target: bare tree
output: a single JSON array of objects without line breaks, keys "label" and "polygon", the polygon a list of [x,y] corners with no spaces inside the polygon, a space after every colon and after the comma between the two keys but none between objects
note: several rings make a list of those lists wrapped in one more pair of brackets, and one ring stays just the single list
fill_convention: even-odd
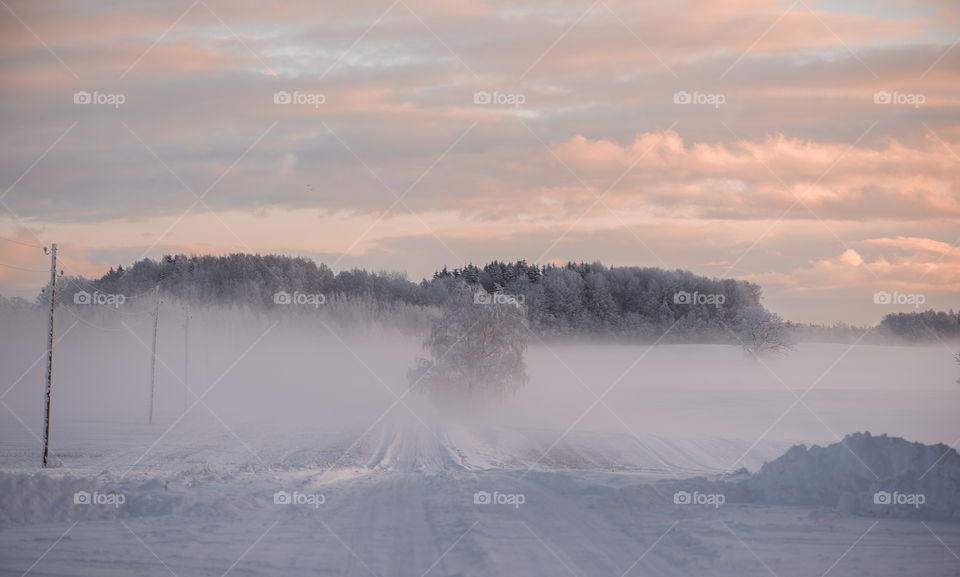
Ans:
[{"label": "bare tree", "polygon": [[746,353],[758,356],[769,354],[784,355],[795,349],[793,341],[788,332],[785,321],[777,314],[768,311],[761,307],[747,307],[738,312],[734,320],[737,335]]},{"label": "bare tree", "polygon": [[446,400],[468,398],[475,395],[491,396],[515,391],[528,381],[524,357],[527,345],[527,333],[525,307],[516,298],[505,295],[492,295],[463,286],[455,289],[440,318],[434,321],[429,335],[423,344],[429,358],[418,358],[416,367],[408,373],[411,385],[419,390]]}]

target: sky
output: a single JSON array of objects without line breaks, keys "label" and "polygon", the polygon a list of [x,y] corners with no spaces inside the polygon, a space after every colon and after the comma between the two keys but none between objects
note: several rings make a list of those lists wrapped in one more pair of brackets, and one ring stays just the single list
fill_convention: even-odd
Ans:
[{"label": "sky", "polygon": [[[94,277],[148,255],[250,252],[308,256],[337,270],[354,267],[405,271],[415,281],[442,267],[523,258],[530,262],[598,261],[615,266],[655,266],[756,282],[764,288],[764,305],[789,319],[802,322],[874,324],[888,312],[960,306],[960,37],[960,6],[956,2],[765,0],[652,2],[627,0],[498,2],[434,0],[357,0],[349,2],[214,0],[90,2],[0,0],[0,294],[33,299],[48,277],[49,258],[38,247],[56,242],[64,272]],[[876,303],[880,290],[892,294],[893,304]]]}]

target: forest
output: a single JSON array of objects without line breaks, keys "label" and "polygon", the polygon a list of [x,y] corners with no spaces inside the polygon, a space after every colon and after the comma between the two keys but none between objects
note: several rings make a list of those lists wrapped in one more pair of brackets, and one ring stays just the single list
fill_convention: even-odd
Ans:
[{"label": "forest", "polygon": [[[255,310],[275,308],[274,294],[284,292],[324,295],[330,304],[349,302],[384,312],[441,310],[458,287],[467,286],[493,294],[509,295],[522,302],[531,331],[543,338],[585,337],[636,342],[732,342],[743,310],[763,308],[761,286],[743,280],[710,278],[687,271],[634,266],[618,267],[598,263],[530,264],[523,260],[512,262],[494,261],[482,266],[471,264],[452,269],[443,266],[429,279],[413,282],[402,273],[353,269],[336,272],[326,265],[307,258],[239,253],[223,256],[167,255],[157,261],[145,258],[128,267],[118,266],[97,279],[66,275],[58,281],[57,304],[74,305],[74,295],[79,292],[124,295],[128,301],[143,297],[159,286],[162,295],[200,306],[248,307]],[[886,314],[875,326],[815,325],[782,321],[784,329],[801,341],[851,342],[860,339],[868,343],[904,342],[921,343],[960,339],[960,323],[955,312],[928,311]],[[42,292],[37,296],[36,304],[47,301]],[[16,300],[4,299],[3,306],[13,306]]]}]

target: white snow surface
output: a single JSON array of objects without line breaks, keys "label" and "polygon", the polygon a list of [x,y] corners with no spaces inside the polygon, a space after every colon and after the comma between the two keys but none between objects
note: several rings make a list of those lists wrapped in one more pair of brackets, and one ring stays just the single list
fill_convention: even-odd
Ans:
[{"label": "white snow surface", "polygon": [[[942,350],[811,345],[766,367],[748,363],[734,347],[674,346],[656,348],[629,372],[644,349],[635,347],[531,347],[531,386],[479,416],[445,415],[416,395],[403,396],[402,379],[376,380],[362,365],[340,380],[350,385],[316,394],[257,368],[283,345],[273,344],[266,357],[237,372],[187,418],[180,420],[181,390],[170,378],[161,381],[159,419],[152,425],[110,403],[91,411],[90,391],[142,399],[142,380],[87,382],[72,389],[60,366],[53,438],[54,468],[39,470],[37,378],[13,390],[0,423],[0,576],[257,575],[485,576],[490,575],[667,576],[960,575],[960,523],[862,514],[847,509],[785,498],[857,461],[831,450],[824,462],[834,469],[800,475],[781,465],[770,472],[799,482],[759,503],[730,499],[720,506],[674,504],[676,490],[724,491],[724,482],[737,483],[776,459],[794,445],[835,444],[846,435],[867,430],[931,444],[960,438],[959,392]],[[400,374],[412,350],[385,349],[368,363],[375,374]],[[955,480],[952,456],[938,462],[928,454],[940,483]],[[355,360],[342,351],[316,353],[309,361],[348,364]],[[254,418],[238,401],[248,390],[266,418]],[[84,492],[123,504],[75,504],[75,495]],[[9,361],[0,367],[4,381],[13,382],[25,368]],[[280,490],[301,502],[275,504]],[[598,396],[625,374],[615,389],[594,405]],[[476,504],[478,492],[500,502]],[[814,382],[818,385],[798,403],[795,398]],[[275,417],[291,405],[290,419]],[[911,461],[907,452],[890,462]]]}]

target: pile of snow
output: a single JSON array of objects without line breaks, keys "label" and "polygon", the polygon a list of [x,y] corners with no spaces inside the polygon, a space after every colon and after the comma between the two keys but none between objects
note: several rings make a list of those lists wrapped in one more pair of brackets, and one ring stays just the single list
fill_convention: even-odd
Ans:
[{"label": "pile of snow", "polygon": [[729,500],[770,504],[837,507],[845,512],[876,517],[916,518],[960,521],[960,456],[954,449],[943,444],[931,445],[910,442],[898,437],[872,436],[867,432],[849,435],[840,442],[824,447],[795,445],[781,457],[765,464],[756,474],[735,484],[727,484]]},{"label": "pile of snow", "polygon": [[239,509],[267,505],[269,497],[266,493],[239,503],[217,493],[215,483],[209,486],[199,485],[192,479],[184,479],[112,482],[108,479],[50,475],[43,473],[28,474],[0,472],[0,527],[18,523],[30,523],[162,516],[177,513],[195,516],[235,516]]}]

